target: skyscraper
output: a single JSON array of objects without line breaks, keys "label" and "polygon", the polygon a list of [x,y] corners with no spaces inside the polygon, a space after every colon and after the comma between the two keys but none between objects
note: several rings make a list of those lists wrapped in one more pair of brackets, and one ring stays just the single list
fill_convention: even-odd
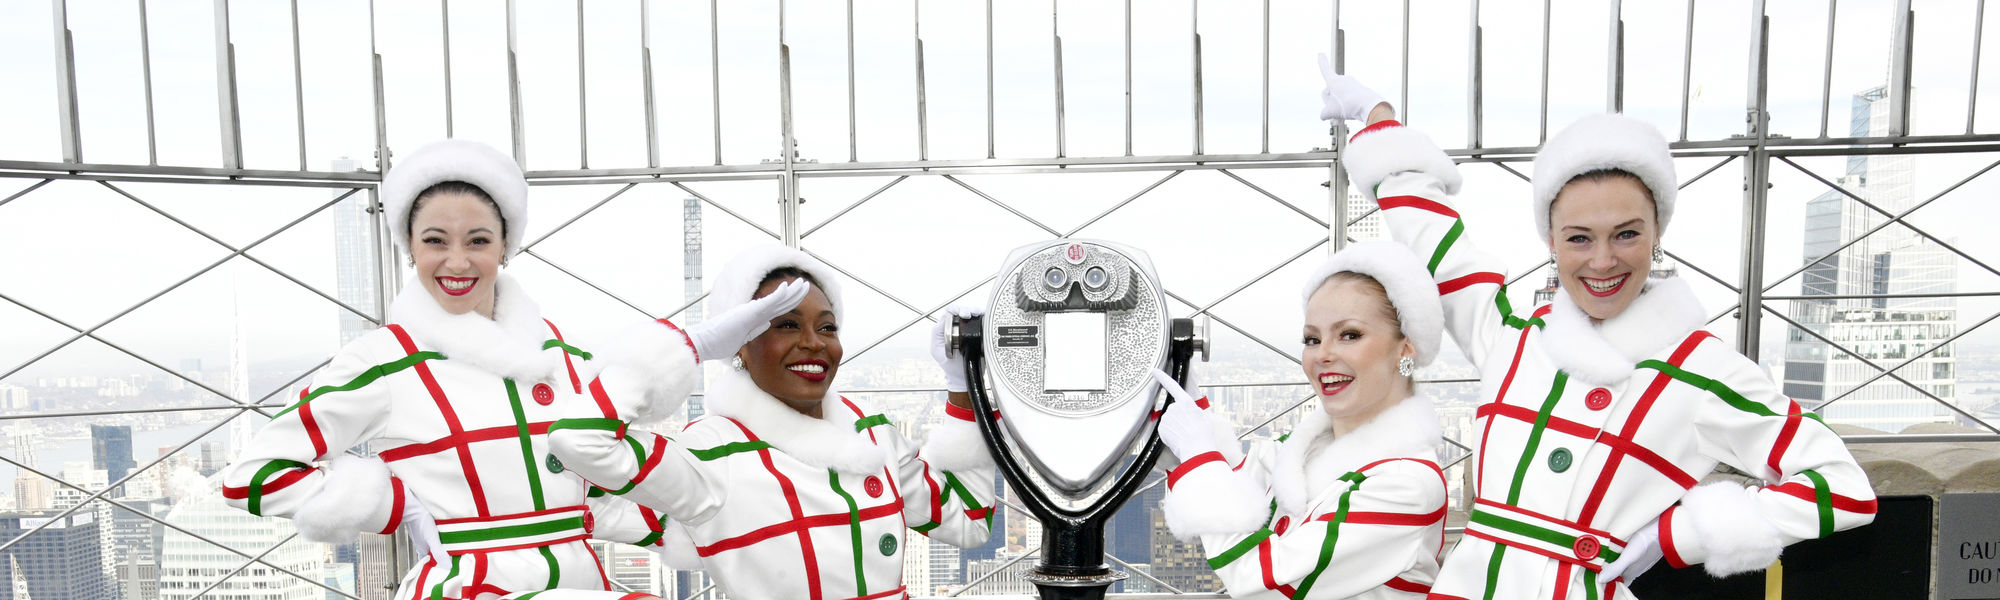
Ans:
[{"label": "skyscraper", "polygon": [[[1855,391],[1878,372],[1860,359],[1888,368],[1910,359],[1911,363],[1895,373],[1946,402],[1955,402],[1955,355],[1946,340],[1957,330],[1956,302],[1951,298],[1888,298],[1884,295],[1949,293],[1955,290],[1957,259],[1948,251],[1901,223],[1870,233],[1888,218],[1835,189],[1810,200],[1806,207],[1802,296],[1829,296],[1825,299],[1794,300],[1790,316],[1819,337],[1793,327],[1787,335],[1783,392],[1830,421],[1895,432],[1914,424],[1951,420],[1951,410],[1914,389],[1886,377]],[[1839,185],[1883,210],[1896,214],[1914,206],[1913,158],[1905,155],[1851,156]],[[1877,87],[1853,96],[1850,133],[1857,137],[1885,135],[1890,114],[1886,89]],[[1860,358],[1820,341],[1819,336],[1859,354]]]},{"label": "skyscraper", "polygon": [[[377,246],[370,207],[365,195],[358,194],[332,208],[334,215],[334,239],[336,286],[336,297],[347,305],[367,311],[374,310],[378,293],[375,271],[376,259],[373,249]],[[343,346],[377,327],[374,323],[343,308],[336,308],[339,314],[340,330],[339,342]],[[343,158],[332,162],[332,171],[339,172],[360,170],[357,161]]]},{"label": "skyscraper", "polygon": [[114,596],[114,589],[102,568],[103,547],[99,539],[99,522],[92,511],[78,511],[58,518],[59,511],[0,513],[0,539],[12,540],[47,523],[45,528],[15,543],[0,554],[0,580],[10,584],[0,588],[0,600],[17,600],[15,580],[25,581],[28,595],[35,600],[100,600]]},{"label": "skyscraper", "polygon": [[92,444],[93,468],[104,471],[109,481],[117,481],[123,478],[136,467],[131,441],[132,431],[130,426],[120,425],[98,425],[94,424],[90,426]]},{"label": "skyscraper", "polygon": [[[674,320],[684,326],[691,326],[703,319],[702,303],[699,299],[703,298],[703,240],[704,236],[701,204],[699,198],[689,197],[684,200],[683,230],[684,234],[683,261],[684,301],[690,305]],[[699,377],[696,382],[695,394],[687,400],[686,409],[687,419],[691,421],[705,414],[704,382]]]},{"label": "skyscraper", "polygon": [[[169,523],[216,542],[254,554],[266,551],[295,532],[289,520],[255,516],[227,505],[218,493],[197,493],[178,497],[167,517]],[[258,600],[321,600],[325,591],[314,584],[321,577],[322,545],[296,539],[264,554],[264,560],[308,579],[301,579],[256,562],[215,587],[207,597],[232,598],[254,598]],[[163,600],[188,600],[243,564],[243,556],[172,528],[164,536],[159,566],[159,597]]]}]

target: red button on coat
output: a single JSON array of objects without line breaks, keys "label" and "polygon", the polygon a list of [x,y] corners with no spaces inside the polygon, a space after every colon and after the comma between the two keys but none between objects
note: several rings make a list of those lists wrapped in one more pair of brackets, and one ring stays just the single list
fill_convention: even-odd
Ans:
[{"label": "red button on coat", "polygon": [[1289,516],[1281,516],[1276,523],[1274,527],[1274,532],[1281,535],[1284,534],[1289,527]]},{"label": "red button on coat", "polygon": [[531,395],[538,404],[546,406],[553,404],[555,397],[552,387],[546,383],[538,383],[533,386]]},{"label": "red button on coat", "polygon": [[594,532],[594,520],[592,514],[589,512],[585,512],[583,516],[583,528],[587,534]]},{"label": "red button on coat", "polygon": [[1601,544],[1594,536],[1588,535],[1582,535],[1577,538],[1573,545],[1573,552],[1577,558],[1587,561],[1595,559],[1599,556],[1601,549]]},{"label": "red button on coat", "polygon": [[882,482],[877,476],[867,476],[864,481],[864,489],[870,497],[880,497],[884,491],[884,487]]},{"label": "red button on coat", "polygon": [[1609,406],[1612,401],[1612,394],[1608,389],[1602,388],[1597,388],[1590,391],[1586,396],[1586,406],[1592,410],[1601,410]]}]

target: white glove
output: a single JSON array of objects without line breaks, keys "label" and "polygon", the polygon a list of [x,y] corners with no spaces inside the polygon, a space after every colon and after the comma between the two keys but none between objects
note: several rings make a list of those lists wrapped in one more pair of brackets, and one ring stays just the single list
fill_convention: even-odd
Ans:
[{"label": "white glove", "polygon": [[1378,93],[1359,82],[1356,78],[1335,72],[1328,57],[1322,53],[1318,58],[1320,70],[1326,86],[1322,92],[1323,106],[1319,116],[1321,120],[1338,119],[1365,122],[1375,107],[1385,101]]},{"label": "white glove", "polygon": [[1196,397],[1176,382],[1171,376],[1155,368],[1151,374],[1174,400],[1161,417],[1158,429],[1160,439],[1179,460],[1184,461],[1209,452],[1219,452],[1220,448],[1213,438],[1213,430],[1208,421],[1208,414],[1196,404]]},{"label": "white glove", "polygon": [[[946,388],[948,392],[968,392],[969,388],[965,364],[961,357],[947,356],[947,347],[951,318],[941,316],[933,329],[931,336],[931,355],[940,367],[946,377]],[[961,318],[981,316],[986,312],[983,307],[971,305],[954,305],[945,310],[949,315]]]},{"label": "white glove", "polygon": [[573,471],[591,483],[606,487],[621,487],[637,475],[639,465],[628,443],[616,438],[613,432],[594,429],[559,429],[548,434],[550,450],[567,470]]},{"label": "white glove", "polygon": [[730,309],[687,328],[687,334],[701,360],[713,360],[732,355],[747,342],[769,329],[771,320],[794,309],[810,291],[810,283],[801,278],[780,283],[770,294]]},{"label": "white glove", "polygon": [[1659,523],[1657,518],[1634,534],[1625,546],[1624,551],[1617,560],[1607,565],[1599,574],[1599,581],[1610,581],[1626,574],[1625,580],[1628,586],[1658,562],[1663,556],[1658,534]]},{"label": "white glove", "polygon": [[442,545],[441,539],[434,519],[423,504],[406,485],[404,489],[404,507],[401,520],[413,545],[424,550],[436,562],[442,564],[450,559]]}]

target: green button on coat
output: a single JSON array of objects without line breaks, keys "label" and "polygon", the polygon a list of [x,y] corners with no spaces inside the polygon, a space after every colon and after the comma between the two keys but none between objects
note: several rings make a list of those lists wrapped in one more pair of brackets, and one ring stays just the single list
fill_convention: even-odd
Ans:
[{"label": "green button on coat", "polygon": [[1548,462],[1552,471],[1559,473],[1566,471],[1572,464],[1572,452],[1565,448],[1556,448],[1549,456]]},{"label": "green button on coat", "polygon": [[557,456],[551,454],[546,456],[545,464],[549,471],[553,473],[560,473],[564,471],[564,466]]},{"label": "green button on coat", "polygon": [[879,540],[879,548],[882,554],[886,556],[890,556],[894,555],[897,549],[899,542],[895,534],[883,534]]}]

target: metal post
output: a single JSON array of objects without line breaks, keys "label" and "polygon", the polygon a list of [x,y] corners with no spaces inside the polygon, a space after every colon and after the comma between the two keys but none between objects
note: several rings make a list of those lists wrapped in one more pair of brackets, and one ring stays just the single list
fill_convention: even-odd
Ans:
[{"label": "metal post", "polygon": [[447,138],[455,137],[455,118],[453,94],[454,82],[452,71],[449,6],[450,0],[439,0],[441,19],[440,23],[443,78],[443,102],[445,113],[444,124]]},{"label": "metal post", "polygon": [[[1823,68],[1822,105],[1822,117],[1820,122],[1819,137],[1825,139],[1828,135],[1828,127],[1831,108],[1830,89],[1836,25],[1838,0],[1829,0]],[[1977,53],[1975,49],[1975,62]]]},{"label": "metal post", "polygon": [[1770,158],[1766,144],[1768,139],[1767,92],[1768,74],[1769,20],[1765,13],[1765,0],[1754,0],[1753,8],[1751,75],[1750,137],[1752,144],[1746,157],[1746,187],[1744,194],[1743,242],[1741,267],[1743,278],[1737,326],[1739,352],[1754,359],[1759,355],[1763,298],[1763,272]]},{"label": "metal post", "polygon": [[1204,154],[1204,140],[1205,134],[1203,96],[1203,76],[1201,42],[1201,36],[1199,32],[1199,0],[1193,0],[1192,5],[1191,33],[1193,41],[1191,57],[1193,72],[1193,83],[1192,88],[1194,127],[1194,155]]},{"label": "metal post", "polygon": [[1888,88],[1890,107],[1890,117],[1887,135],[1894,137],[1907,135],[1909,128],[1909,95],[1911,87],[1911,71],[1914,35],[1914,12],[1911,6],[1911,0],[1897,0],[1893,17],[1895,21],[1891,48],[1892,54],[1890,61],[1891,69]]},{"label": "metal post", "polygon": [[[928,129],[924,45],[921,33],[921,0],[913,0],[913,26],[915,49],[917,115],[919,139],[919,161],[928,161]],[[993,142],[992,127],[993,104],[992,100],[991,37],[990,33],[991,21],[989,17],[988,92],[989,133],[988,138],[990,159]]]},{"label": "metal post", "polygon": [[1623,89],[1624,25],[1621,12],[1622,4],[1620,0],[1611,0],[1609,8],[1609,21],[1610,33],[1607,51],[1608,61],[1607,87],[1607,111],[1615,113],[1622,112]]},{"label": "metal post", "polygon": [[[986,0],[986,31],[985,44],[987,131],[988,159],[996,158],[996,120],[994,52],[994,33],[993,0]],[[918,18],[919,87],[920,103],[923,89],[922,80],[922,59],[921,24]],[[919,0],[912,0],[916,10],[920,12]],[[920,112],[920,126],[924,122]],[[927,142],[925,146],[927,152]]]},{"label": "metal post", "polygon": [[1132,11],[1131,0],[1126,0],[1124,13],[1125,31],[1124,40],[1125,44],[1124,48],[1125,120],[1125,156],[1133,156],[1133,116],[1132,49]]},{"label": "metal post", "polygon": [[1480,9],[1479,0],[1471,0],[1468,34],[1469,41],[1468,92],[1468,140],[1467,147],[1475,149],[1482,147],[1483,114],[1483,31],[1479,23]]},{"label": "metal post", "polygon": [[1683,54],[1683,65],[1680,95],[1680,120],[1679,141],[1688,141],[1690,95],[1691,67],[1695,12],[1695,0],[1687,0]]},{"label": "metal post", "polygon": [[235,79],[234,50],[229,31],[229,0],[214,0],[215,20],[218,98],[222,156],[224,168],[243,169],[239,115]]},{"label": "metal post", "polygon": [[148,166],[158,166],[157,139],[154,111],[152,73],[150,57],[150,42],[148,16],[148,0],[139,0],[139,26],[144,94],[148,155]]},{"label": "metal post", "polygon": [[588,169],[588,134],[587,75],[585,19],[585,1],[577,0],[576,30],[577,34],[579,120],[579,168]]},{"label": "metal post", "polygon": [[650,2],[646,0],[639,0],[642,32],[641,63],[642,67],[642,86],[649,167],[656,168],[660,166],[655,94],[653,78],[650,18]]},{"label": "metal post", "polygon": [[66,0],[53,0],[53,18],[55,39],[58,116],[64,162],[82,163],[80,131],[76,90],[72,35],[67,25]]},{"label": "metal post", "polygon": [[1542,7],[1542,25],[1539,114],[1539,130],[1538,143],[1547,141],[1550,72],[1549,74],[1551,30],[1551,0],[1543,0]]},{"label": "metal post", "polygon": [[721,153],[722,147],[722,106],[720,100],[719,53],[719,19],[716,0],[710,0],[712,104],[713,110],[713,138],[714,165],[723,165]]},{"label": "metal post", "polygon": [[1973,47],[1971,53],[1970,82],[1968,86],[1967,114],[1965,134],[1970,135],[1974,132],[1974,119],[1976,112],[1976,104],[1978,85],[1981,47],[1983,40],[1983,25],[1985,0],[1978,0],[1975,7],[1973,17],[1974,28],[1973,39]]},{"label": "metal post", "polygon": [[1270,41],[1271,34],[1270,0],[1264,0],[1262,4],[1262,19],[1263,33],[1261,38],[1262,46],[1261,64],[1262,68],[1260,83],[1261,87],[1261,120],[1260,131],[1261,139],[1260,152],[1266,154],[1270,152],[1269,140],[1270,134]]},{"label": "metal post", "polygon": [[857,94],[856,90],[853,0],[847,0],[846,5],[847,60],[848,92],[849,162],[858,162],[858,136],[856,112]]},{"label": "metal post", "polygon": [[1052,29],[1054,80],[1054,91],[1056,126],[1057,158],[1066,157],[1066,125],[1062,41],[1059,28],[1059,2],[1052,2]]},{"label": "metal post", "polygon": [[[376,164],[378,173],[386,173],[391,167],[392,159],[387,140],[387,124],[383,59],[377,46],[374,12],[375,0],[369,0],[369,34],[373,92]],[[379,206],[371,197],[371,207]]]},{"label": "metal post", "polygon": [[295,92],[295,115],[297,131],[299,171],[309,171],[306,145],[307,141],[303,105],[303,77],[300,46],[303,44],[299,34],[298,0],[290,0],[290,9]]},{"label": "metal post", "polygon": [[[1329,233],[1329,255],[1344,248],[1348,238],[1347,229],[1350,219],[1347,199],[1349,184],[1347,173],[1338,160],[1328,164],[1330,179],[1328,183],[1330,217],[1328,221]],[[1340,28],[1339,3],[1335,1],[1332,12],[1332,64],[1336,72],[1344,72],[1344,31]],[[1337,117],[1330,120],[1330,146],[1337,154],[1343,156],[1347,149],[1345,120]]]},{"label": "metal post", "polygon": [[782,195],[780,215],[783,243],[794,248],[799,246],[798,223],[798,182],[796,170],[796,146],[793,127],[791,69],[789,47],[781,41],[779,48],[780,69],[781,117],[783,140],[783,174],[780,181]]},{"label": "metal post", "polygon": [[525,168],[527,164],[523,108],[521,97],[517,32],[517,13],[515,0],[507,0],[506,5],[507,52],[509,97],[514,159]]},{"label": "metal post", "polygon": [[1410,0],[1403,0],[1401,21],[1402,29],[1400,56],[1401,67],[1400,74],[1400,92],[1399,101],[1396,110],[1401,111],[1400,120],[1406,124],[1410,122],[1409,90],[1410,58],[1410,33],[1411,29],[1410,10]]}]

